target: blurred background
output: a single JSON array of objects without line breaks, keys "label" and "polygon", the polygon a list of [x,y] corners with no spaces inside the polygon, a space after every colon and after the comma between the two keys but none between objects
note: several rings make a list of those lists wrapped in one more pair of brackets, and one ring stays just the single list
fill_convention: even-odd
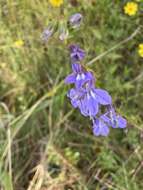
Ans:
[{"label": "blurred background", "polygon": [[[123,0],[67,0],[63,1],[53,0],[0,0],[0,189],[5,190],[120,190],[143,190],[143,184],[143,75],[143,53],[138,49],[139,45],[143,43],[143,1],[134,1],[138,8],[133,15],[127,14],[123,9],[129,1]],[[72,43],[77,44],[86,51],[85,65],[96,57],[99,57],[88,68],[92,70],[97,80],[96,86],[108,90],[112,96],[114,104],[118,112],[127,119],[128,123],[127,128],[123,130],[119,129],[111,129],[109,137],[95,137],[92,132],[91,126],[91,122],[80,114],[78,110],[73,109],[66,95],[69,88],[63,81],[67,74],[71,73],[70,57],[68,47]],[[74,29],[69,26],[69,17],[75,13],[80,13],[84,17],[79,28]],[[50,30],[52,34],[45,33],[46,29]]]}]

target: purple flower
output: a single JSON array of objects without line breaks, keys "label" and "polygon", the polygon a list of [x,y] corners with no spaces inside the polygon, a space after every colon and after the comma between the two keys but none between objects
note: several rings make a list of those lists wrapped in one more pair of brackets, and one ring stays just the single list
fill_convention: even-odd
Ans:
[{"label": "purple flower", "polygon": [[86,116],[95,117],[99,110],[99,105],[107,105],[111,104],[112,100],[111,101],[111,96],[109,95],[107,91],[101,89],[91,88],[92,89],[87,89],[85,92],[83,99],[83,106],[81,108],[81,113]]},{"label": "purple flower", "polygon": [[65,83],[70,84],[74,83],[77,88],[79,88],[86,82],[92,80],[94,80],[94,78],[91,72],[86,71],[83,66],[77,63],[73,63],[72,66],[73,73],[68,75],[65,80]]},{"label": "purple flower", "polygon": [[127,124],[127,123],[126,119],[125,119],[119,115],[117,115],[113,107],[111,106],[110,105],[109,111],[106,113],[102,115],[98,118],[93,118],[93,132],[95,136],[99,136],[99,135],[103,136],[107,136],[109,133],[109,127],[118,128],[125,128]]},{"label": "purple flower", "polygon": [[41,36],[42,41],[47,42],[45,41],[49,41],[47,40],[52,36],[53,32],[53,29],[52,28],[48,28],[44,30]]},{"label": "purple flower", "polygon": [[98,113],[98,102],[91,98],[93,97],[89,96],[87,99],[87,94],[84,93],[86,92],[82,89],[83,90],[75,89],[74,88],[69,91],[68,96],[70,98],[72,106],[75,108],[79,108],[80,111],[82,115],[87,116],[93,117],[94,116]]},{"label": "purple flower", "polygon": [[85,56],[85,51],[81,49],[80,49],[78,45],[72,45],[68,48],[70,48],[70,55],[72,63],[78,62],[82,60],[83,60],[83,59]]},{"label": "purple flower", "polygon": [[95,136],[108,136],[109,132],[109,128],[106,123],[105,123],[100,119],[93,119],[93,132]]},{"label": "purple flower", "polygon": [[80,107],[82,99],[82,98],[84,95],[84,91],[81,90],[76,88],[71,88],[73,89],[69,90],[68,94],[66,95],[70,98],[72,106],[75,108],[76,108]]},{"label": "purple flower", "polygon": [[78,28],[80,25],[83,17],[80,13],[76,13],[72,15],[69,20],[70,24],[72,27],[73,28]]},{"label": "purple flower", "polygon": [[115,109],[111,106],[110,105],[109,111],[100,117],[104,122],[106,122],[107,125],[112,127],[115,128],[125,128],[127,124],[127,123],[126,119],[121,116],[116,114]]},{"label": "purple flower", "polygon": [[112,100],[111,101],[111,96],[109,95],[107,91],[101,89],[97,89],[90,86],[93,86],[93,84],[89,84],[89,82],[88,82],[85,84],[86,88],[82,88],[82,87],[78,89],[79,88],[74,88],[69,91],[68,96],[70,98],[72,106],[76,108],[78,107],[82,115],[91,117],[91,118],[96,116],[99,110],[99,105],[107,105],[111,104]]}]

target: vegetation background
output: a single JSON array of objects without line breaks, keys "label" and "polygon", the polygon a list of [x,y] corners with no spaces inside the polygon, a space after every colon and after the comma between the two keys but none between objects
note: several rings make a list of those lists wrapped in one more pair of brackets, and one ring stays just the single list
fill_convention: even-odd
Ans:
[{"label": "vegetation background", "polygon": [[[143,76],[143,59],[138,54],[138,45],[143,42],[143,3],[139,2],[139,11],[136,15],[131,17],[124,14],[123,7],[127,1],[121,0],[73,0],[65,1],[63,5],[59,8],[52,7],[48,0],[0,0],[0,190],[99,190],[143,190],[143,184]],[[78,112],[78,110],[74,110],[66,96],[68,88],[63,81],[67,74],[71,72],[68,48],[70,43],[78,43],[87,53],[85,64],[97,56],[98,58],[89,68],[93,70],[97,79],[96,86],[103,88],[109,91],[113,98],[114,105],[119,113],[126,117],[128,124],[126,130],[117,129],[113,129],[107,138],[93,136],[91,128],[91,123]],[[60,27],[66,27],[66,23],[70,16],[79,11],[84,17],[81,27],[77,30],[73,30],[69,31],[69,37],[67,41],[61,42],[58,38],[58,32]],[[45,43],[42,42],[40,37],[42,32],[50,24],[57,26],[56,33]],[[21,39],[24,43],[20,46],[15,43]],[[106,55],[102,54],[106,51]]]}]

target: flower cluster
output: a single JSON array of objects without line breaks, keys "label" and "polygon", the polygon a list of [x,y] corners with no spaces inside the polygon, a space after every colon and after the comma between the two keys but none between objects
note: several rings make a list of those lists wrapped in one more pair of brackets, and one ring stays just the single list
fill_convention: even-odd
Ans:
[{"label": "flower cluster", "polygon": [[[67,21],[65,22],[61,22],[63,21],[56,23],[56,26],[52,26],[50,25],[45,29],[44,30],[41,35],[41,39],[43,42],[47,42],[52,35],[56,32],[55,29],[56,28],[58,28],[59,38],[62,41],[67,40],[67,39],[69,36],[69,28],[75,29],[79,28],[80,25],[82,21],[83,16],[79,13],[74,13],[76,14],[71,15],[69,19],[68,18],[68,23]],[[62,1],[57,1],[58,2],[60,3]],[[52,3],[52,0],[51,1]],[[56,3],[56,0],[55,2]]]},{"label": "flower cluster", "polygon": [[[99,136],[107,136],[109,133],[109,127],[116,128],[125,128],[127,123],[125,119],[116,113],[114,108],[113,107],[112,103],[112,99],[108,92],[106,90],[100,89],[95,87],[95,80],[94,76],[92,72],[87,70],[81,63],[85,56],[85,51],[80,48],[79,46],[75,45],[71,45],[69,49],[70,49],[70,54],[72,69],[73,72],[66,77],[65,79],[65,83],[68,84],[74,84],[74,88],[70,89],[67,95],[69,98],[73,107],[78,108],[82,115],[91,119],[93,123],[93,131],[94,135]],[[103,105],[104,107],[105,113],[102,113],[101,108]]]}]

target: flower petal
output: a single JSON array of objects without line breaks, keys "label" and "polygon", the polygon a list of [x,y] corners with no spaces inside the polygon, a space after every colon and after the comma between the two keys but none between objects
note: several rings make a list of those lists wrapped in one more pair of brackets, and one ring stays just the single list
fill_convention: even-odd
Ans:
[{"label": "flower petal", "polygon": [[86,118],[88,115],[86,104],[84,100],[84,99],[80,101],[79,102],[79,107],[81,114],[85,116]]},{"label": "flower petal", "polygon": [[96,114],[97,114],[99,109],[98,104],[98,102],[94,99],[91,97],[88,99],[87,97],[87,104],[88,112],[89,116],[96,116]]},{"label": "flower petal", "polygon": [[109,132],[109,128],[105,123],[98,119],[97,118],[94,122],[93,128],[93,132],[95,136],[100,136],[98,135],[104,136],[108,136]]},{"label": "flower petal", "polygon": [[95,89],[94,92],[96,95],[97,100],[100,104],[104,105],[108,105],[112,103],[112,101],[111,97],[107,91],[100,89]]},{"label": "flower petal", "polygon": [[104,136],[108,136],[109,132],[109,127],[107,125],[103,124],[102,123],[102,128],[101,135]]},{"label": "flower petal", "polygon": [[110,126],[111,125],[111,121],[109,117],[108,118],[107,114],[102,115],[100,116],[101,120],[102,120]]},{"label": "flower petal", "polygon": [[72,63],[72,68],[73,72],[78,73],[82,72],[82,66],[80,64],[76,63]]},{"label": "flower petal", "polygon": [[69,93],[68,91],[67,95],[70,99],[71,103],[74,108],[77,108],[79,105],[79,99],[78,99],[80,95],[77,90],[73,88],[74,89],[69,90]]},{"label": "flower petal", "polygon": [[97,119],[96,119],[93,126],[93,132],[95,136],[99,136],[101,133],[99,124],[99,120]]},{"label": "flower petal", "polygon": [[77,108],[78,106],[78,101],[71,99],[71,103],[74,108]]},{"label": "flower petal", "polygon": [[72,74],[68,75],[65,79],[65,83],[68,84],[75,83],[76,79],[76,78],[75,74]]},{"label": "flower petal", "polygon": [[119,115],[117,116],[118,126],[120,128],[125,128],[127,124],[127,120]]}]

